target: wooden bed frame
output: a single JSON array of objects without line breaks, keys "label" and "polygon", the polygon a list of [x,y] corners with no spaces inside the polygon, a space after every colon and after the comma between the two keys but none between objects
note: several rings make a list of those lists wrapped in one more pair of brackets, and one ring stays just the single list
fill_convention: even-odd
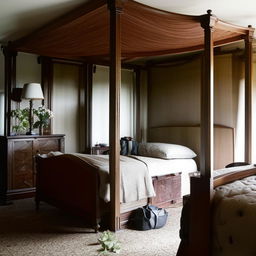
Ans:
[{"label": "wooden bed frame", "polygon": [[[4,49],[6,69],[5,76],[5,96],[8,101],[5,105],[5,113],[10,112],[11,107],[10,94],[15,82],[13,78],[16,52],[21,51],[57,58],[77,59],[93,63],[107,63],[110,67],[110,155],[111,197],[111,229],[115,231],[120,228],[120,168],[119,163],[120,113],[119,109],[121,77],[121,60],[140,57],[161,55],[199,50],[203,50],[201,105],[201,116],[200,177],[191,177],[191,209],[190,218],[191,226],[189,240],[186,250],[189,255],[210,255],[210,228],[211,206],[213,183],[212,175],[213,169],[213,121],[214,117],[213,94],[214,47],[241,40],[245,41],[245,162],[251,162],[251,142],[252,138],[251,127],[252,95],[252,43],[254,30],[250,25],[248,28],[234,25],[222,21],[212,14],[210,10],[206,14],[199,16],[192,16],[177,14],[155,9],[135,2],[131,0],[126,1],[118,0],[95,0],[87,3],[70,13],[56,20],[39,30],[21,39],[11,43]],[[9,116],[6,115],[5,128],[6,133],[10,123]],[[45,83],[49,82],[49,78]]]},{"label": "wooden bed frame", "polygon": [[[74,155],[68,154],[63,154],[58,156],[45,158],[38,156],[36,158],[37,173],[36,178],[36,208],[39,209],[40,201],[44,201],[50,204],[63,209],[75,215],[82,216],[87,224],[95,229],[96,233],[98,231],[99,223],[105,216],[109,215],[110,208],[108,203],[104,202],[99,195],[99,183],[98,170],[89,164]],[[181,201],[181,173],[176,173],[159,177],[152,177],[153,184],[157,197],[149,198],[135,202],[121,204],[121,227],[126,226],[130,215],[135,208],[143,206],[149,203],[161,207],[168,207],[173,204]],[[107,223],[103,225],[107,227]]]}]

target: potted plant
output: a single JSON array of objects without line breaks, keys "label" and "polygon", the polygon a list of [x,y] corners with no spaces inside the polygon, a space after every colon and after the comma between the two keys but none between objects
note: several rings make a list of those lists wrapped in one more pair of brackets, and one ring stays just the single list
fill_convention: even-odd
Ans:
[{"label": "potted plant", "polygon": [[53,118],[53,113],[52,111],[48,109],[43,106],[41,106],[37,108],[39,109],[33,109],[33,113],[37,118],[38,120],[34,123],[33,128],[39,128],[39,134],[42,135],[42,130],[43,128],[48,126],[49,124],[50,119]]},{"label": "potted plant", "polygon": [[12,129],[16,135],[26,131],[28,129],[29,125],[29,109],[27,108],[23,109],[16,109],[11,111],[11,117],[14,118],[15,122],[15,125],[12,126]]}]

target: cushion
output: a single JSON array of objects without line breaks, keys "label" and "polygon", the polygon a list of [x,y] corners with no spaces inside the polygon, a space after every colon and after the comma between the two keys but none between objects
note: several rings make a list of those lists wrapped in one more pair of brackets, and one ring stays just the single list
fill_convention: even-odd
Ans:
[{"label": "cushion", "polygon": [[192,150],[187,147],[180,145],[175,144],[159,143],[140,143],[138,149],[138,155],[144,156],[151,157],[166,159],[190,159],[196,157],[196,154]]}]

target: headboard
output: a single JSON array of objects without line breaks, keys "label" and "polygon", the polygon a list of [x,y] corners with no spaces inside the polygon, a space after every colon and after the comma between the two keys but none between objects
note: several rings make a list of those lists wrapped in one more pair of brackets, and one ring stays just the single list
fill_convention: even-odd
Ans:
[{"label": "headboard", "polygon": [[[148,133],[148,142],[158,142],[178,144],[186,146],[192,149],[197,155],[196,161],[199,165],[200,149],[200,128],[199,124],[194,126],[175,126],[157,127],[149,128]],[[214,125],[214,169],[219,169],[224,168],[228,164],[234,162],[234,128],[220,125]]]}]

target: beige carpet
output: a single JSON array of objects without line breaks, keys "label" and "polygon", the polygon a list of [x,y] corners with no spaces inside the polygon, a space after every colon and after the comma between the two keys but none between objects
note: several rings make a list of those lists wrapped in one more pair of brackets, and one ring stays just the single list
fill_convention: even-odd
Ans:
[{"label": "beige carpet", "polygon": [[[100,247],[97,243],[98,234],[92,233],[94,231],[83,227],[83,219],[72,217],[59,210],[44,203],[41,204],[40,212],[36,213],[34,209],[34,201],[31,199],[16,200],[13,205],[5,206],[0,206],[0,256],[10,255],[19,256],[26,256],[31,255],[35,256],[48,255],[60,256],[73,255],[96,256]],[[179,222],[181,207],[169,208],[169,219],[167,225],[161,229],[157,230],[143,231],[135,231],[126,229],[116,233],[116,236],[121,243],[122,249],[120,254],[111,253],[110,255],[135,256],[175,256],[179,243]]]}]

